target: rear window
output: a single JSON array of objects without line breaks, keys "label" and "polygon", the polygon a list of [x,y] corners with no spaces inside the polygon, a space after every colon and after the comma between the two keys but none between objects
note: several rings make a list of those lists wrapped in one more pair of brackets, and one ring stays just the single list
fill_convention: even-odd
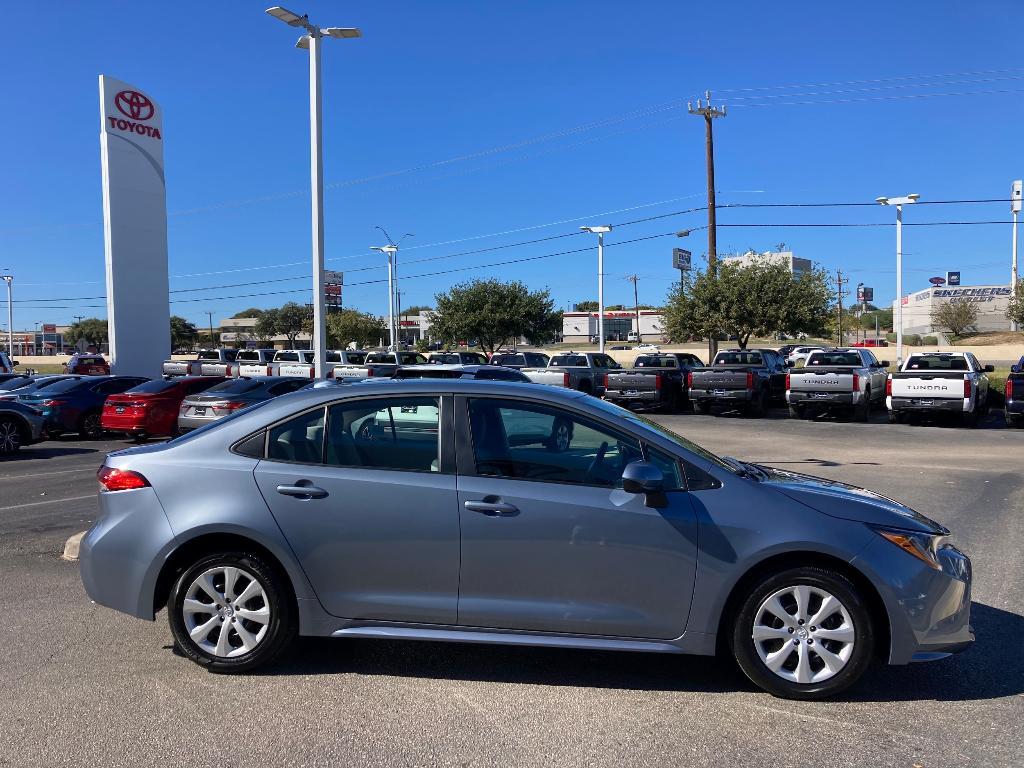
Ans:
[{"label": "rear window", "polygon": [[241,394],[255,390],[261,386],[261,381],[254,379],[232,379],[216,385],[206,390],[207,393],[230,394]]},{"label": "rear window", "polygon": [[8,391],[17,389],[30,385],[33,380],[29,377],[25,376],[23,377],[16,377],[0,383],[0,391]]},{"label": "rear window", "polygon": [[214,350],[205,350],[199,352],[197,358],[199,360],[220,360],[220,355],[218,351]]},{"label": "rear window", "polygon": [[461,361],[459,354],[435,354],[430,356],[429,363],[434,364],[459,364]]},{"label": "rear window", "polygon": [[731,352],[719,353],[714,362],[714,365],[763,365],[763,360],[762,355],[758,352],[751,352],[740,351],[736,352]]},{"label": "rear window", "polygon": [[494,355],[489,362],[494,365],[527,365],[526,360],[524,355],[520,354],[504,354],[500,355]]},{"label": "rear window", "polygon": [[[415,365],[428,363],[426,357],[418,353],[410,353],[400,353],[399,358],[402,365]],[[455,362],[459,362],[457,359]]]},{"label": "rear window", "polygon": [[676,359],[671,356],[643,355],[637,357],[634,363],[634,367],[638,368],[647,367],[652,367],[673,368],[678,367]]},{"label": "rear window", "polygon": [[937,370],[968,371],[968,366],[967,361],[964,357],[960,357],[936,355],[928,355],[911,358],[908,362],[907,370]]},{"label": "rear window", "polygon": [[261,361],[261,354],[263,354],[263,350],[242,350],[237,353],[236,360],[239,361],[253,361],[257,362]]},{"label": "rear window", "polygon": [[78,357],[73,362],[77,364],[92,365],[96,364],[101,365],[105,364],[104,358],[100,357]]},{"label": "rear window", "polygon": [[550,359],[549,365],[553,367],[563,366],[581,366],[585,367],[587,363],[586,357],[582,355],[558,355]]},{"label": "rear window", "polygon": [[179,386],[180,382],[177,381],[173,380],[155,380],[144,383],[133,388],[126,392],[130,394],[139,393],[150,393],[155,394],[167,391]]},{"label": "rear window", "polygon": [[377,352],[368,354],[365,359],[365,363],[385,363],[394,362],[394,358],[390,353]]},{"label": "rear window", "polygon": [[810,355],[806,364],[807,367],[848,366],[858,366],[863,364],[860,355],[854,352],[815,352]]},{"label": "rear window", "polygon": [[326,361],[329,363],[341,363],[341,354],[338,352],[334,352],[328,351],[326,355]]},{"label": "rear window", "polygon": [[417,378],[435,378],[439,379],[460,378],[463,374],[462,370],[446,369],[428,368],[402,368],[398,370],[395,377],[400,379]]},{"label": "rear window", "polygon": [[346,357],[349,364],[358,365],[362,364],[366,358],[366,354],[361,352],[347,352]]},{"label": "rear window", "polygon": [[278,352],[274,358],[274,362],[298,362],[299,358],[298,353],[294,352]]}]

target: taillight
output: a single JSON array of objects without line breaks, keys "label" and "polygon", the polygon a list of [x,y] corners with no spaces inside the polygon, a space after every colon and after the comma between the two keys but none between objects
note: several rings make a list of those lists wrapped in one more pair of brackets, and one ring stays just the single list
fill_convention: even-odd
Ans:
[{"label": "taillight", "polygon": [[886,379],[885,393],[887,397],[892,397],[892,381],[891,377]]},{"label": "taillight", "polygon": [[54,399],[50,399],[42,401],[41,405],[47,407],[53,407],[58,406],[64,404],[65,401]]},{"label": "taillight", "polygon": [[231,411],[246,407],[249,403],[242,401],[231,401],[222,405],[220,409]]},{"label": "taillight", "polygon": [[310,369],[309,376],[310,380],[315,378],[315,367],[311,367]]},{"label": "taillight", "polygon": [[963,384],[964,384],[963,397],[966,399],[970,399],[972,392],[972,385],[969,379],[965,378]]},{"label": "taillight", "polygon": [[570,375],[568,371],[564,371],[563,374],[563,387],[570,387]]},{"label": "taillight", "polygon": [[688,371],[687,376],[687,385],[688,389],[693,387],[693,373]]},{"label": "taillight", "polygon": [[753,389],[754,385],[754,374],[748,371],[746,375],[746,387],[749,391],[749,389]]},{"label": "taillight", "polygon": [[272,373],[272,366],[268,364],[266,367],[266,375],[271,377]]},{"label": "taillight", "polygon": [[603,378],[603,385],[606,390],[609,388],[609,375],[604,373]]},{"label": "taillight", "polygon": [[1004,394],[1006,400],[1012,400],[1013,386],[1012,380],[1008,379],[1005,383]]},{"label": "taillight", "polygon": [[129,470],[123,470],[102,465],[97,474],[97,478],[103,491],[119,491],[143,488],[151,485],[142,474]]},{"label": "taillight", "polygon": [[369,367],[365,370],[367,370],[367,377],[373,377],[374,375],[374,371],[373,367]]},{"label": "taillight", "polygon": [[860,385],[860,378],[858,373],[854,372],[852,376],[852,392],[858,392],[860,388],[859,383]]},{"label": "taillight", "polygon": [[655,383],[654,381],[655,390],[660,390],[662,385],[662,375],[659,373],[655,375]]},{"label": "taillight", "polygon": [[791,380],[790,373],[786,373],[785,376],[785,388],[788,392],[791,388]]}]

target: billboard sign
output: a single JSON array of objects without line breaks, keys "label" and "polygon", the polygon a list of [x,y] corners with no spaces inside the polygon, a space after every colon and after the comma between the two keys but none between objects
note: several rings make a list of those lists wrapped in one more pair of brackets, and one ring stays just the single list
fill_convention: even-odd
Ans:
[{"label": "billboard sign", "polygon": [[935,277],[929,278],[929,282],[933,285],[938,286],[943,286],[946,282],[946,278],[937,276]]},{"label": "billboard sign", "polygon": [[41,329],[43,333],[54,334],[56,333],[56,324],[42,324]]},{"label": "billboard sign", "polygon": [[690,251],[680,248],[673,248],[673,268],[685,271],[691,270],[691,263],[692,255]]},{"label": "billboard sign", "polygon": [[872,302],[873,300],[873,287],[869,287],[861,285],[857,289],[857,302],[862,304]]},{"label": "billboard sign", "polygon": [[102,74],[99,78],[100,112],[100,134],[107,310],[112,373],[157,377],[161,374],[161,364],[170,346],[167,253],[167,217],[164,173],[162,109],[153,98],[136,87]]},{"label": "billboard sign", "polygon": [[335,271],[325,271],[324,286],[325,303],[329,307],[340,307],[342,300],[342,289],[344,282],[344,277],[343,272]]},{"label": "billboard sign", "polygon": [[961,273],[958,271],[948,271],[946,274],[946,284],[950,286],[959,286],[961,283]]}]

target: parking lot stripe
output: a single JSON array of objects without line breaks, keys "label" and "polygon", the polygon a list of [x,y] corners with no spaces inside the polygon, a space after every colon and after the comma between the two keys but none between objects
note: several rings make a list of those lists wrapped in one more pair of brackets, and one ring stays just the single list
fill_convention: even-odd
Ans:
[{"label": "parking lot stripe", "polygon": [[27,474],[8,476],[0,476],[0,481],[9,480],[14,480],[41,477],[48,477],[62,474],[84,472],[96,472],[96,467],[86,467],[88,468],[60,470],[42,473]]},{"label": "parking lot stripe", "polygon": [[87,495],[57,498],[40,501],[24,503],[5,507],[0,507],[0,512],[2,512],[24,508],[62,502],[68,502],[96,498],[96,493],[92,493]]}]

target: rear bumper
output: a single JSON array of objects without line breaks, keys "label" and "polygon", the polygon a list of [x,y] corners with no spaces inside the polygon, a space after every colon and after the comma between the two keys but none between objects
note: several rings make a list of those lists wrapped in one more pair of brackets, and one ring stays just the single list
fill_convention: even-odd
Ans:
[{"label": "rear bumper", "polygon": [[896,412],[906,412],[910,411],[925,412],[937,412],[960,413],[970,411],[970,400],[962,399],[938,399],[895,397],[891,396],[886,399],[888,410]]},{"label": "rear bumper", "polygon": [[145,419],[128,416],[103,414],[101,417],[101,425],[103,429],[115,432],[129,432],[133,433],[146,432],[150,431]]},{"label": "rear bumper", "polygon": [[862,393],[845,392],[811,391],[788,390],[786,394],[787,401],[790,405],[826,407],[834,406],[851,407],[860,402]]},{"label": "rear bumper", "polygon": [[737,390],[695,389],[691,389],[689,393],[690,399],[702,402],[749,402],[752,398],[752,391],[747,389]]},{"label": "rear bumper", "polygon": [[606,390],[604,396],[606,400],[616,403],[628,403],[649,405],[653,406],[661,404],[662,400],[660,393],[656,391],[637,391],[631,392],[627,390]]},{"label": "rear bumper", "polygon": [[181,432],[189,431],[206,426],[220,420],[224,416],[210,417],[189,417],[179,416],[177,421],[178,427]]}]

